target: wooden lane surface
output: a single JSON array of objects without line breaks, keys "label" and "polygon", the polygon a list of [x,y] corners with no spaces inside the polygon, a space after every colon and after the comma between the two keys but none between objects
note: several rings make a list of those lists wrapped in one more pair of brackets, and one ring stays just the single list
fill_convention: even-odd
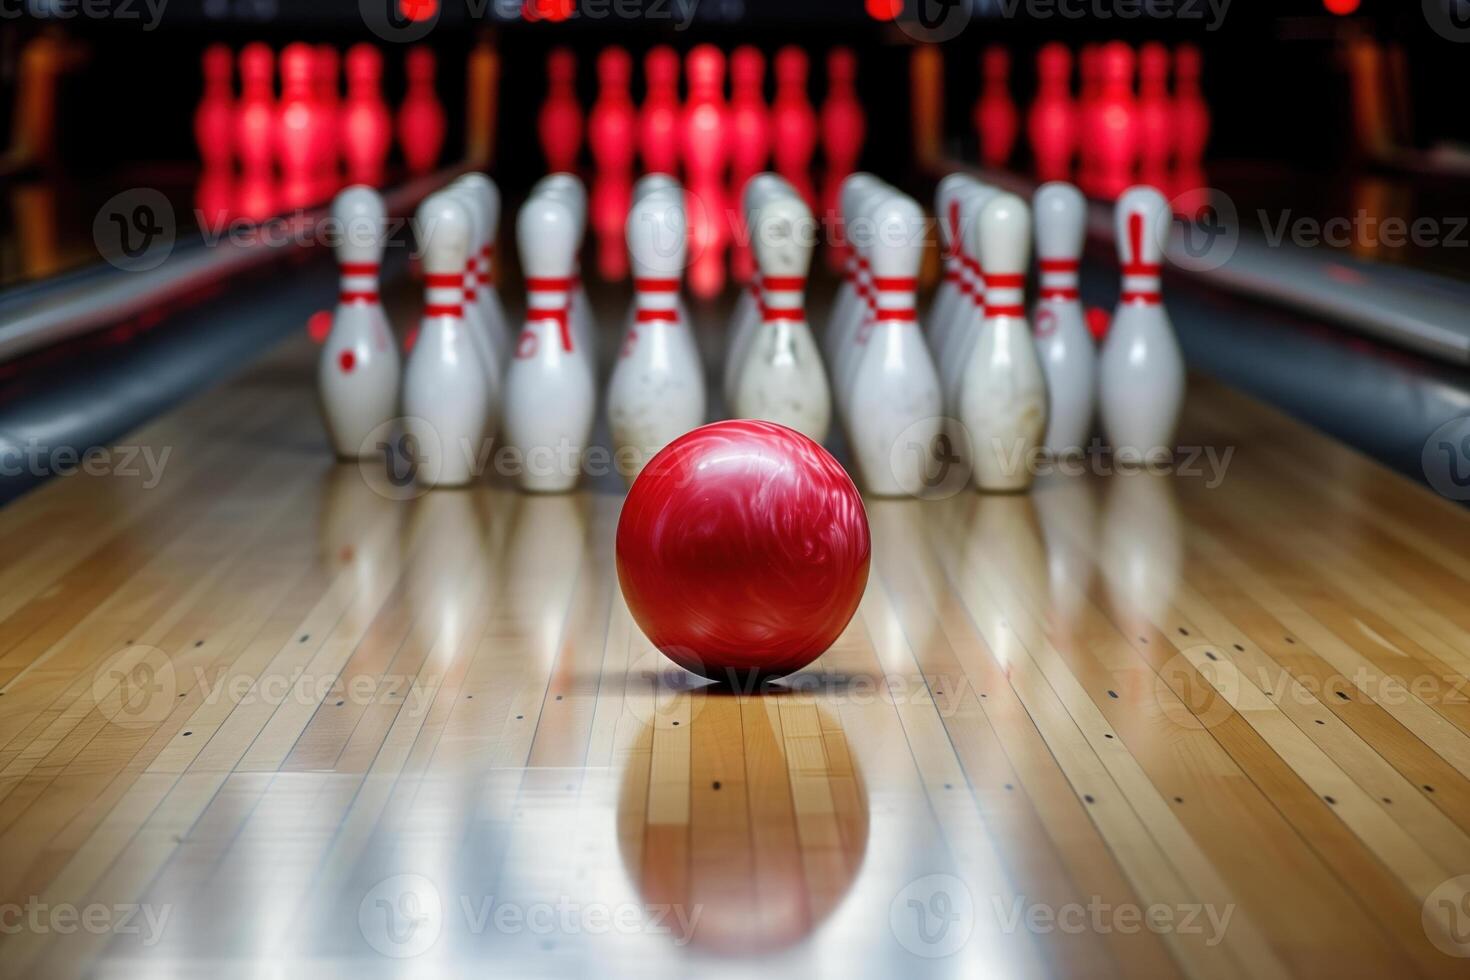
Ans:
[{"label": "wooden lane surface", "polygon": [[359,975],[491,965],[515,975],[568,972],[684,976],[688,971],[967,976],[1463,976],[1464,962],[1443,952],[1470,934],[1470,761],[1470,517],[1351,452],[1217,385],[1195,381],[1181,441],[1215,453],[1178,474],[1044,475],[1031,495],[869,503],[875,563],[859,613],[835,647],[778,693],[729,695],[699,687],[650,648],[624,608],[611,561],[619,494],[526,498],[498,483],[395,502],[326,456],[309,385],[312,351],[291,344],[237,382],[194,400],[125,441],[164,460],[160,474],[63,477],[0,512],[0,762],[0,974],[15,976],[328,970]]}]

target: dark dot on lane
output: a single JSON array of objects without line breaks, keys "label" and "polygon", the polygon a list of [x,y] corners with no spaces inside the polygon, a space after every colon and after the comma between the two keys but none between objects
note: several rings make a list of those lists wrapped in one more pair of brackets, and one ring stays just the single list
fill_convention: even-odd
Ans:
[{"label": "dark dot on lane", "polygon": [[1240,652],[1244,652],[1244,648],[1241,644],[1237,643],[1232,645],[1235,650]]},{"label": "dark dot on lane", "polygon": [[1119,695],[1113,690],[1109,689],[1107,692],[1108,696],[1113,699],[1118,699]]},{"label": "dark dot on lane", "polygon": [[715,790],[720,790],[722,785],[720,781],[717,780],[712,782],[712,788]]},{"label": "dark dot on lane", "polygon": [[1084,800],[1089,804],[1096,802],[1093,796],[1089,794],[1084,795]]}]

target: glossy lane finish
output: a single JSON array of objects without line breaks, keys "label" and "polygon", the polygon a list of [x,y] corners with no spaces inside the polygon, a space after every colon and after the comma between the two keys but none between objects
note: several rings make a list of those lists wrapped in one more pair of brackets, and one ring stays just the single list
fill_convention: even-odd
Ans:
[{"label": "glossy lane finish", "polygon": [[[1202,379],[1191,382],[1180,440],[1213,450],[1178,476],[1039,477],[1028,496],[960,493],[941,501],[868,500],[873,566],[858,613],[831,650],[770,696],[721,696],[656,653],[631,620],[616,583],[613,552],[619,494],[520,495],[503,482],[394,501],[332,455],[312,408],[312,349],[299,337],[241,380],[187,403],[123,442],[169,457],[154,481],[143,454],[113,475],[60,478],[0,512],[0,903],[86,908],[145,903],[136,931],[32,928],[0,934],[4,976],[536,974],[844,976],[1463,976],[1463,962],[1441,953],[1455,896],[1438,889],[1470,868],[1470,712],[1458,696],[1470,667],[1470,517],[1308,430]],[[1010,926],[1017,910],[1081,910],[1083,929]],[[1166,906],[1179,928],[1135,928],[1127,910]]]}]

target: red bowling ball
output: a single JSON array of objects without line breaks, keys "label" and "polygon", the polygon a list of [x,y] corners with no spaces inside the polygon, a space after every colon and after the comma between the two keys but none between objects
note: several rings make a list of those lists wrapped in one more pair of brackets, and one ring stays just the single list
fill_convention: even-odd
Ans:
[{"label": "red bowling ball", "polygon": [[681,436],[658,453],[635,480],[624,503],[616,539],[616,562],[620,585],[633,617],[654,645],[675,663],[705,677],[743,687],[800,670],[834,643],[856,610],[866,584],[870,559],[870,535],[861,497],[845,471],[822,446],[790,428],[762,421],[734,420],[706,425]]}]

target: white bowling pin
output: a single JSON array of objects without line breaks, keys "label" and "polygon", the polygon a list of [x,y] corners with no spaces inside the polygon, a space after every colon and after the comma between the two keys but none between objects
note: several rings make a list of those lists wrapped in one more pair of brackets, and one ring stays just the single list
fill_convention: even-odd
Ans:
[{"label": "white bowling pin", "polygon": [[[734,405],[736,382],[747,358],[751,340],[761,322],[760,274],[757,270],[748,288],[738,297],[732,317],[722,378],[722,392],[727,408]],[[748,179],[742,191],[742,205],[744,216],[744,226],[752,236],[752,249],[755,235],[754,214],[756,209],[767,199],[782,194],[794,195],[795,191],[788,181],[774,173],[759,173]]]},{"label": "white bowling pin", "polygon": [[1162,302],[1161,269],[1164,242],[1170,228],[1171,214],[1167,200],[1152,187],[1134,186],[1123,193],[1116,206],[1116,231],[1123,276],[1120,300],[1099,357],[1099,402],[1103,427],[1120,463],[1165,460],[1172,456],[1174,437],[1185,388],[1185,370],[1182,355]]},{"label": "white bowling pin", "polygon": [[939,383],[929,351],[918,327],[915,300],[926,222],[917,203],[898,193],[888,193],[871,212],[875,235],[868,250],[874,317],[861,328],[867,332],[850,390],[848,430],[855,456],[869,493],[881,496],[917,495],[924,489],[935,442],[942,428]]},{"label": "white bowling pin", "polygon": [[1033,313],[1033,327],[1037,349],[1046,378],[1049,399],[1047,429],[1042,443],[1053,456],[1081,454],[1091,434],[1096,388],[1096,352],[1078,292],[1078,275],[1084,241],[1087,206],[1082,192],[1068,182],[1050,182],[1037,189],[1033,203],[1039,275],[1039,297]]},{"label": "white bowling pin", "polygon": [[943,254],[944,269],[943,278],[926,317],[927,335],[931,350],[936,357],[941,353],[950,330],[955,304],[965,297],[960,287],[965,280],[965,266],[963,260],[965,237],[961,216],[961,193],[974,187],[976,181],[967,174],[949,174],[940,181],[936,190],[935,212]]},{"label": "white bowling pin", "polygon": [[789,426],[818,442],[825,440],[831,421],[831,399],[827,376],[806,316],[804,296],[817,224],[801,197],[783,193],[760,202],[748,219],[763,297],[758,312],[759,320],[734,385],[733,409],[735,417],[768,420]]},{"label": "white bowling pin", "polygon": [[330,331],[322,347],[318,369],[318,386],[321,410],[335,453],[344,460],[382,453],[378,446],[365,444],[374,429],[393,418],[398,407],[400,361],[398,349],[379,299],[379,268],[387,235],[386,212],[381,196],[369,186],[355,185],[344,189],[333,202],[332,214],[342,233],[334,252],[339,265],[339,295]]},{"label": "white bowling pin", "polygon": [[980,231],[980,218],[985,206],[1000,191],[994,187],[977,181],[960,191],[960,207],[963,236],[959,258],[960,270],[959,299],[952,309],[950,321],[938,356],[946,414],[952,418],[958,418],[960,393],[963,374],[985,318],[985,273],[979,251]]},{"label": "white bowling pin", "polygon": [[504,405],[504,431],[507,442],[518,450],[518,484],[531,492],[563,492],[575,486],[595,413],[595,385],[589,354],[575,340],[569,314],[580,234],[575,215],[564,196],[546,193],[529,198],[517,219],[517,241],[527,287],[527,314],[507,375]]},{"label": "white bowling pin", "polygon": [[1047,405],[1045,378],[1031,334],[1024,307],[1024,280],[1030,252],[1031,215],[1023,199],[1008,193],[996,193],[985,206],[979,221],[979,255],[985,271],[985,317],[962,374],[958,414],[969,433],[974,480],[980,491],[1022,490],[1030,486],[1033,476],[1033,453],[1045,432]]},{"label": "white bowling pin", "polygon": [[[645,197],[652,193],[659,192],[678,195],[683,200],[684,190],[678,181],[670,175],[661,173],[646,174],[635,182],[630,203],[630,212]],[[637,299],[636,294],[630,301],[625,315],[619,343],[620,351],[634,323],[637,311]],[[693,344],[692,325],[681,290],[675,296],[677,311],[680,317],[680,322],[689,327],[690,344]],[[682,278],[683,270],[681,269],[678,276]]]},{"label": "white bowling pin", "polygon": [[857,172],[843,179],[839,192],[840,217],[843,224],[844,255],[842,281],[834,298],[826,327],[821,338],[822,351],[835,380],[835,366],[846,327],[859,300],[858,287],[862,256],[856,240],[864,237],[865,230],[854,228],[860,201],[872,188],[883,185],[881,181],[871,173]]},{"label": "white bowling pin", "polygon": [[678,298],[687,245],[687,227],[681,196],[665,191],[647,194],[632,207],[625,227],[634,280],[636,309],[634,322],[624,342],[608,385],[607,410],[618,467],[630,484],[650,458],[672,440],[705,422],[704,369],[679,311]]},{"label": "white bowling pin", "polygon": [[596,332],[589,301],[581,279],[580,256],[587,223],[587,192],[581,179],[571,173],[560,172],[545,175],[532,186],[531,195],[536,196],[543,193],[562,195],[572,209],[576,225],[577,242],[572,276],[574,281],[569,312],[575,338],[588,356],[590,365],[596,363]]},{"label": "white bowling pin", "polygon": [[468,173],[457,181],[470,189],[479,215],[481,238],[477,245],[476,275],[477,279],[476,298],[496,354],[497,362],[503,374],[511,355],[511,330],[496,285],[495,262],[501,210],[501,198],[498,188],[492,179],[481,173]]},{"label": "white bowling pin", "polygon": [[485,433],[493,437],[498,430],[502,381],[502,364],[497,355],[491,333],[478,298],[478,264],[479,242],[484,238],[484,224],[477,196],[471,188],[456,181],[445,192],[453,194],[465,209],[471,224],[470,252],[465,264],[463,290],[464,321],[485,370],[489,395]]},{"label": "white bowling pin", "polygon": [[470,482],[482,449],[481,441],[491,402],[487,375],[464,318],[464,269],[472,232],[468,212],[455,194],[443,192],[431,195],[420,206],[415,221],[422,254],[426,301],[419,333],[406,367],[403,398],[406,430],[415,444],[416,480],[427,486],[459,486]]},{"label": "white bowling pin", "polygon": [[848,420],[854,376],[863,358],[876,316],[877,300],[872,282],[871,255],[876,239],[881,232],[874,216],[878,208],[899,193],[887,184],[876,183],[864,187],[857,193],[854,214],[848,225],[857,256],[853,299],[844,322],[840,325],[834,367],[832,371],[836,401],[844,420]]}]

